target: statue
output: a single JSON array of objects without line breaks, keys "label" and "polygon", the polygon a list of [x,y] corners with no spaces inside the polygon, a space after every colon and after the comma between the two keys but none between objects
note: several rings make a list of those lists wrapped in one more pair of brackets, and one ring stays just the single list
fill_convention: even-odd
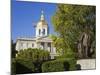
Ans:
[{"label": "statue", "polygon": [[78,57],[81,58],[88,58],[91,51],[91,41],[90,36],[86,33],[84,32],[81,36],[78,42]]}]

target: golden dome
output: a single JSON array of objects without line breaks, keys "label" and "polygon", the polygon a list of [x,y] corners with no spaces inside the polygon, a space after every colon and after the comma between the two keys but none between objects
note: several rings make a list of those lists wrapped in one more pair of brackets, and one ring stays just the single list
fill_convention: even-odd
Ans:
[{"label": "golden dome", "polygon": [[46,25],[48,24],[44,21],[46,20],[41,20],[36,24],[39,25]]},{"label": "golden dome", "polygon": [[41,15],[40,20],[37,24],[39,26],[47,26],[48,25],[46,21],[45,20],[44,13],[45,12],[41,11]]}]

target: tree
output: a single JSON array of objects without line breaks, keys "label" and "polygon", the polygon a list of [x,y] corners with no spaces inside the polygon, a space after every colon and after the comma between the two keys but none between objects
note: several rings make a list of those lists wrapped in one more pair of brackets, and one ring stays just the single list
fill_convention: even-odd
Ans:
[{"label": "tree", "polygon": [[[48,51],[45,50],[42,50],[42,49],[37,49],[37,48],[32,49],[32,48],[24,49],[24,50],[21,50],[17,53],[16,60],[18,62],[20,60],[20,62],[19,63],[22,63],[23,65],[26,65],[27,68],[29,62],[29,65],[32,65],[33,64],[34,65],[34,69],[33,70],[34,70],[34,72],[37,72],[37,73],[43,71],[41,70],[41,66],[43,61],[46,61],[49,60],[50,54]],[[27,62],[28,59],[28,62]],[[30,67],[31,68],[31,66]],[[23,63],[24,63],[24,64]],[[26,64],[27,63],[27,64]]]},{"label": "tree", "polygon": [[64,43],[64,42],[63,38],[57,37],[59,36],[52,35],[51,38],[52,38],[54,47],[56,47],[56,52],[59,56],[56,57],[59,58],[66,57],[69,58],[75,58],[75,54],[69,47],[68,49]]},{"label": "tree", "polygon": [[34,48],[35,49],[29,48],[28,49],[20,50],[17,54],[16,60],[17,59],[25,59],[35,62],[40,62],[46,60],[48,60],[50,55],[49,56],[49,52],[45,50]]},{"label": "tree", "polygon": [[[52,18],[52,21],[56,32],[59,33],[59,38],[62,40],[63,46],[60,46],[64,52],[66,56],[66,53],[68,53],[68,50],[75,53],[75,52],[79,52],[79,49],[76,48],[79,46],[79,42],[83,43],[81,45],[82,47],[81,46],[82,51],[86,51],[82,54],[86,54],[87,51],[88,53],[88,54],[84,56],[81,57],[89,57],[90,54],[93,53],[93,49],[92,48],[91,50],[93,42],[95,42],[95,16],[96,18],[95,13],[95,6],[87,6],[75,5],[71,5],[59,4],[57,10],[55,14]],[[83,44],[84,41],[86,46],[83,45]],[[96,46],[94,44],[94,47],[93,48]],[[84,39],[81,39],[82,38]]]},{"label": "tree", "polygon": [[15,48],[16,45],[17,44],[12,41],[14,40],[11,40],[11,57],[14,58],[15,58],[17,52]]}]

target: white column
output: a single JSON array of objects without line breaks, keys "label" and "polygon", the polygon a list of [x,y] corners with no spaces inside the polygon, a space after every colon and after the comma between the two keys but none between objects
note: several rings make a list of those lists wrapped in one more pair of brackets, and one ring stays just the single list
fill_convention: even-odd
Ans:
[{"label": "white column", "polygon": [[36,48],[40,48],[39,42],[36,42]]},{"label": "white column", "polygon": [[53,51],[53,47],[52,43],[50,43],[51,47],[50,45],[51,48],[50,53],[51,59],[54,59]]},{"label": "white column", "polygon": [[49,35],[48,34],[48,31],[46,27],[45,29],[45,36]]},{"label": "white column", "polygon": [[39,31],[38,33],[38,28],[36,26],[36,36],[37,38]]}]

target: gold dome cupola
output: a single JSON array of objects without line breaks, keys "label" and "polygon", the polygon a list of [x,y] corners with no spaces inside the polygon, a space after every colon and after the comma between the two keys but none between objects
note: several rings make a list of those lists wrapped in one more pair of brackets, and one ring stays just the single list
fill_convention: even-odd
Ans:
[{"label": "gold dome cupola", "polygon": [[40,20],[37,24],[36,29],[36,37],[39,36],[40,37],[49,35],[48,34],[48,25],[46,21],[45,20],[44,11],[42,9],[41,13]]}]

